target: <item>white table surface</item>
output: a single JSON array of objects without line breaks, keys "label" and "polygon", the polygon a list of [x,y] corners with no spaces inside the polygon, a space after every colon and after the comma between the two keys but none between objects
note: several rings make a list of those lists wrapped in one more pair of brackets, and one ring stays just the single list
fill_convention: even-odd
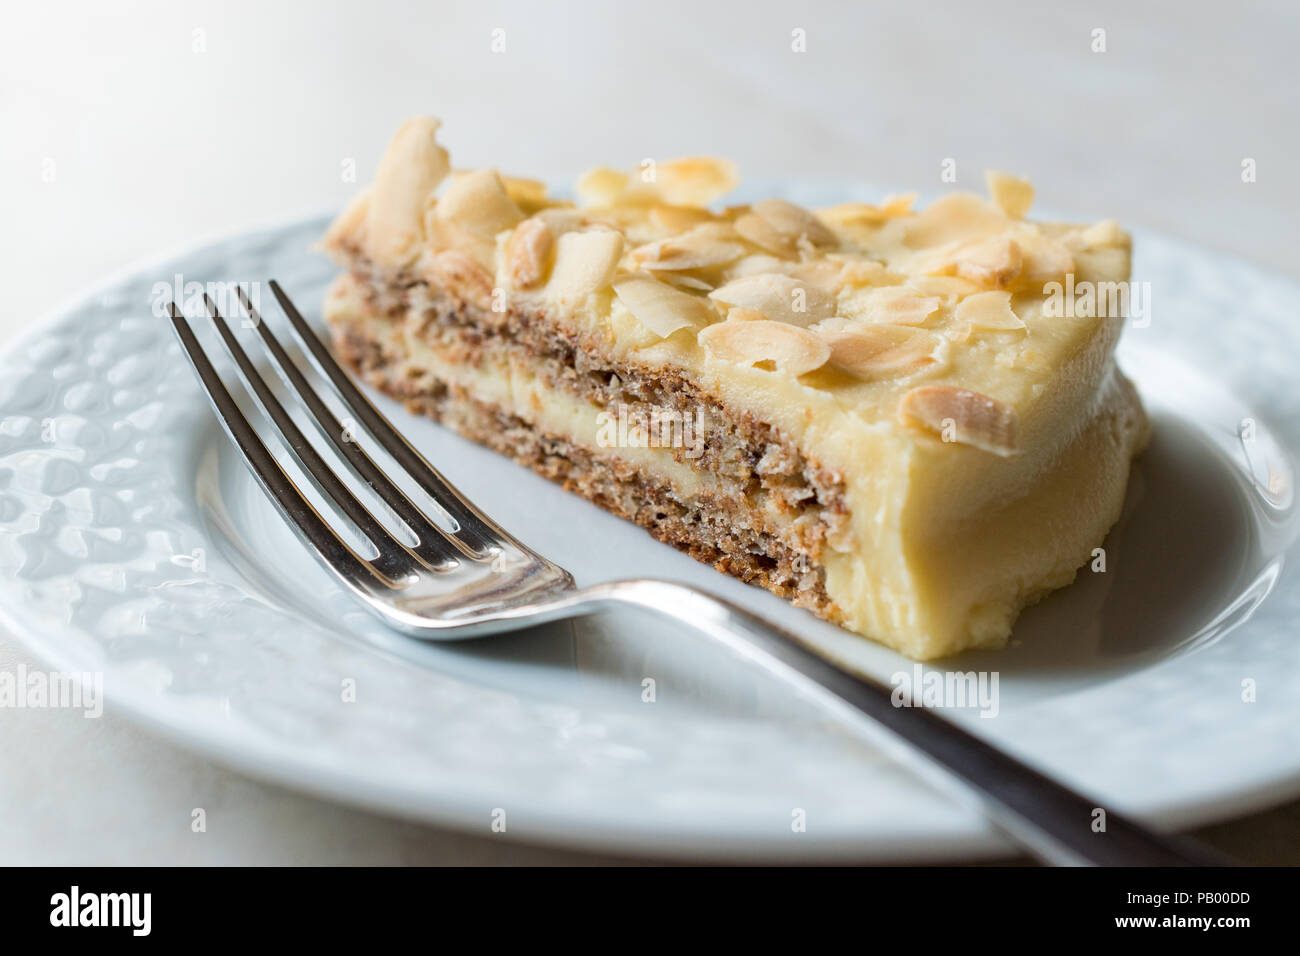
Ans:
[{"label": "white table surface", "polygon": [[[979,189],[987,166],[1030,175],[1046,207],[1162,230],[1300,277],[1294,218],[1300,209],[1300,68],[1295,61],[1300,9],[1288,3],[807,3],[503,3],[109,2],[10,5],[0,37],[0,276],[0,346],[88,284],[135,259],[194,239],[340,205],[358,188],[340,174],[349,159],[365,183],[394,127],[409,114],[438,114],[454,162],[565,181],[595,162],[632,167],[646,156],[725,153],[753,177],[824,175],[936,190],[945,159],[956,161],[957,185]],[[581,863],[607,860],[387,820],[253,782],[159,741],[112,715],[94,721],[68,711],[0,709],[0,863]],[[1206,830],[1209,840],[1247,860],[1300,863],[1300,803]],[[36,661],[13,637],[0,631],[0,672]],[[207,833],[190,832],[194,807],[207,810]],[[806,31],[806,52],[791,50],[794,30]],[[1241,181],[1245,159],[1255,160],[1256,182]],[[1095,29],[1105,29],[1106,51],[1092,52]],[[491,51],[495,29],[504,30],[505,52]]]}]

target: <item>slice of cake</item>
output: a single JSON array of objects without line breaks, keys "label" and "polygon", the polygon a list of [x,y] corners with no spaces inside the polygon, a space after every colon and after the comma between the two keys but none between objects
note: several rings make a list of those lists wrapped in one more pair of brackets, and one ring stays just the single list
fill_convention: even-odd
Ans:
[{"label": "slice of cake", "polygon": [[332,224],[324,246],[344,268],[325,306],[338,351],[385,393],[531,468],[720,570],[763,587],[830,621],[920,659],[1004,644],[1021,608],[1071,581],[1120,514],[1131,458],[1146,440],[1147,426],[1137,395],[1113,361],[1129,267],[1130,238],[1112,222],[1083,226],[1028,222],[1032,189],[1020,179],[990,175],[991,200],[958,192],[916,211],[910,197],[810,211],[779,198],[722,209],[711,205],[736,183],[732,164],[703,157],[645,164],[633,175],[597,168],[578,183],[579,204],[551,199],[542,184],[489,170],[453,171],[430,118],[402,126],[379,165],[376,181]]}]

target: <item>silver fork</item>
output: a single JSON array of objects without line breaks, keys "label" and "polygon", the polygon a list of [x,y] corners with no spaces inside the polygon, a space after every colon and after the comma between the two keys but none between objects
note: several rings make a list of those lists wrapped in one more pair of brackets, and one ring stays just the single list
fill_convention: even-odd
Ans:
[{"label": "silver fork", "polygon": [[316,558],[368,609],[395,629],[418,638],[440,640],[472,638],[627,606],[649,610],[692,628],[853,724],[942,790],[976,806],[1005,834],[1044,862],[1075,865],[1215,865],[1222,862],[1182,838],[1158,835],[1115,812],[1106,812],[1104,832],[1094,831],[1098,805],[988,744],[930,710],[894,707],[888,687],[841,670],[804,647],[796,636],[723,599],[682,583],[649,579],[621,580],[577,589],[570,573],[512,538],[457,491],[394,428],[353,383],[276,282],[269,283],[310,363],[369,435],[444,512],[443,527],[424,513],[379,467],[331,411],[240,289],[239,299],[281,379],[307,410],[317,431],[416,537],[416,544],[401,542],[356,496],[320,456],[263,379],[212,300],[204,296],[210,319],[244,382],[322,497],[335,505],[373,545],[378,555],[367,559],[344,540],[294,484],[236,404],[176,304],[169,305],[173,328],[220,422],[269,498]]}]

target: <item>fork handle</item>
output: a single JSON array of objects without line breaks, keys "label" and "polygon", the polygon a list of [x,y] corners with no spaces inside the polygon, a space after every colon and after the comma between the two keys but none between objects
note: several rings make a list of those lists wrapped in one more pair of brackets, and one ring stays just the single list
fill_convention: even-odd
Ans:
[{"label": "fork handle", "polygon": [[968,803],[973,802],[997,828],[1041,861],[1059,865],[1160,866],[1220,866],[1228,863],[1182,837],[1162,836],[1117,813],[1106,810],[1104,832],[1093,831],[1097,803],[1064,786],[972,734],[928,708],[901,708],[892,703],[892,691],[883,684],[843,671],[803,646],[796,636],[725,600],[676,582],[644,579],[611,582],[574,592],[569,610],[590,611],[627,604],[662,614],[698,630],[783,681],[852,716],[863,715],[886,734],[872,734],[908,766],[917,766],[928,781]]}]

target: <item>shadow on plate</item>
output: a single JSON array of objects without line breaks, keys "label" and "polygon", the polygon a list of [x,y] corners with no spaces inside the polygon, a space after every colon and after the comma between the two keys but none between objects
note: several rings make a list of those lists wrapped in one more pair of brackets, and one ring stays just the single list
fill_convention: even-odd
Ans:
[{"label": "shadow on plate", "polygon": [[[1199,428],[1171,414],[1155,415],[1152,443],[1134,465],[1123,514],[1105,542],[1106,572],[1082,568],[1073,584],[1025,611],[1017,625],[1009,649],[971,653],[933,663],[940,669],[997,670],[1005,677],[1044,679],[1058,690],[1070,690],[1125,674],[1220,638],[1243,621],[1266,595],[1278,570],[1261,550],[1251,489],[1242,477],[1241,466],[1226,457]],[[596,619],[553,630],[539,645],[536,631],[458,647],[461,653],[573,667],[587,675],[627,682],[648,672],[645,654],[654,658],[656,674],[680,653],[690,654],[683,641],[652,640],[656,619],[633,622],[620,615],[616,623],[637,633],[618,638],[616,624]],[[713,669],[687,666],[685,673],[710,673]]]}]

